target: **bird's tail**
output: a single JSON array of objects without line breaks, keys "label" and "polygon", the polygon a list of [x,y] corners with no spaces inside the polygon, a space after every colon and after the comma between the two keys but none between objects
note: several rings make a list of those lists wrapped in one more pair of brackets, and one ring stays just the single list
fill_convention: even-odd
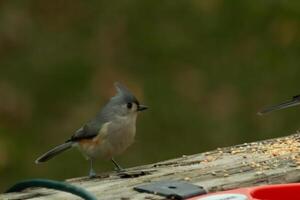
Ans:
[{"label": "bird's tail", "polygon": [[258,112],[259,115],[267,114],[267,113],[278,110],[284,109],[290,107],[297,106],[295,105],[300,105],[300,95],[296,95],[298,96],[294,96],[293,99],[286,102],[284,102],[280,104],[268,107],[265,108]]},{"label": "bird's tail", "polygon": [[38,164],[44,162],[45,162],[59,154],[64,151],[72,147],[73,142],[69,141],[67,142],[62,144],[55,147],[44,154],[43,155],[36,159],[35,163]]}]

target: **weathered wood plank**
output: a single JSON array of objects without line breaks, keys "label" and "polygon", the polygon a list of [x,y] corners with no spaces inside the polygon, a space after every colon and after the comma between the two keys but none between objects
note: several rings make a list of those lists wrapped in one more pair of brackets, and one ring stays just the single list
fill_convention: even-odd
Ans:
[{"label": "weathered wood plank", "polygon": [[[98,178],[94,179],[89,179],[85,177],[67,180],[71,183],[83,187],[97,196],[101,200],[106,199],[110,200],[121,199],[125,200],[130,199],[138,200],[143,199],[165,199],[155,195],[135,192],[132,187],[153,181],[166,180],[184,180],[203,187],[211,192],[256,185],[281,183],[298,182],[300,179],[300,158],[299,154],[300,150],[300,134],[298,133],[290,136],[253,143],[239,145],[232,147],[220,148],[216,150],[200,154],[185,156],[179,158],[148,165],[128,169],[129,173],[134,174],[141,171],[145,172],[145,175],[130,178],[120,177],[114,172],[100,174]],[[63,199],[74,200],[79,198],[69,194],[45,189],[33,189],[22,192],[0,195],[0,199],[21,199],[44,200]]]}]

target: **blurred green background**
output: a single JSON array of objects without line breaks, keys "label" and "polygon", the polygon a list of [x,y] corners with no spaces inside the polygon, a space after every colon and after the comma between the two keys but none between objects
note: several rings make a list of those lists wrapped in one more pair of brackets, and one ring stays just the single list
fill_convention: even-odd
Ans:
[{"label": "blurred green background", "polygon": [[[122,165],[128,167],[150,163],[180,156],[184,154],[192,154],[230,145],[287,135],[295,132],[300,125],[300,108],[289,109],[261,117],[255,113],[264,106],[281,102],[300,92],[299,80],[300,70],[300,1],[275,1],[271,0],[259,1],[248,0],[240,1],[204,0],[176,1],[172,0],[162,1],[155,0],[105,1],[56,0],[49,1],[33,0],[22,1],[11,0],[0,2],[0,191],[2,191],[18,180],[37,177],[42,178],[63,179],[87,175],[89,164],[78,151],[72,150],[42,165],[35,165],[34,160],[42,153],[69,138],[76,129],[93,116],[115,92],[113,85],[114,81],[120,81],[132,90],[140,100],[151,108],[139,117],[137,127],[137,138],[135,144],[123,155],[117,158]],[[113,166],[109,161],[97,160],[96,167],[98,172],[112,170]]]}]

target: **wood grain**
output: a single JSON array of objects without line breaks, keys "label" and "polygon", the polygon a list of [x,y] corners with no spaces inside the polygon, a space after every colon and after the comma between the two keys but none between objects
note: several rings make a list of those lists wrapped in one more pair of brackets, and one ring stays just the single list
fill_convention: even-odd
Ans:
[{"label": "wood grain", "polygon": [[[193,155],[183,156],[178,158],[157,163],[128,169],[128,174],[119,175],[115,172],[111,172],[99,174],[99,178],[89,179],[85,177],[71,179],[67,181],[73,184],[83,187],[97,196],[101,200],[125,200],[132,199],[136,200],[147,199],[165,199],[162,197],[145,193],[139,193],[133,190],[134,186],[160,180],[183,180],[203,187],[210,192],[226,190],[241,187],[252,186],[266,184],[271,184],[297,182],[300,180],[300,158],[299,154],[300,150],[300,135],[299,133],[285,137],[238,145],[231,147],[221,148],[208,152]],[[9,199],[52,200],[59,199],[74,200],[79,198],[70,194],[46,189],[31,189],[17,193],[4,194],[0,195],[0,199]]]}]

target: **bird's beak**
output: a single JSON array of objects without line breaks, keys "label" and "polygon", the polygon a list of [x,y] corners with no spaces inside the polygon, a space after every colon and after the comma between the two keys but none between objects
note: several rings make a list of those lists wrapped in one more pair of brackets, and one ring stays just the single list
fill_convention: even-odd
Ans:
[{"label": "bird's beak", "polygon": [[147,109],[148,109],[148,107],[144,105],[138,105],[137,111],[143,111]]}]

